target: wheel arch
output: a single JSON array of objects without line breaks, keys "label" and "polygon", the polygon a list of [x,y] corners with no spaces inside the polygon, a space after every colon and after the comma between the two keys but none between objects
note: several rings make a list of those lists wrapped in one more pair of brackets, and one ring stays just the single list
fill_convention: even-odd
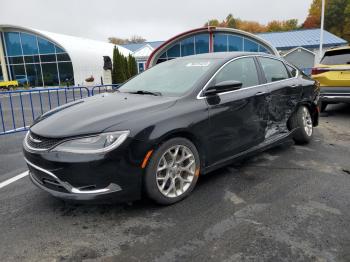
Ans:
[{"label": "wheel arch", "polygon": [[173,131],[168,133],[159,138],[155,145],[156,149],[157,148],[163,143],[173,138],[183,138],[187,139],[192,143],[193,143],[197,150],[199,155],[200,161],[200,167],[201,171],[204,167],[205,169],[206,157],[205,150],[202,141],[196,136],[191,132],[187,130],[175,130]]}]

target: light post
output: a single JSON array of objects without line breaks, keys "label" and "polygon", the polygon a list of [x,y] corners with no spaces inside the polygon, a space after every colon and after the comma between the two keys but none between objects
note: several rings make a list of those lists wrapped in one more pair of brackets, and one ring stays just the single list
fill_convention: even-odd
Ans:
[{"label": "light post", "polygon": [[319,54],[318,58],[318,62],[320,62],[322,57],[323,51],[323,47],[324,31],[324,23],[325,7],[325,0],[322,0],[322,4],[321,19],[321,24],[320,39]]}]

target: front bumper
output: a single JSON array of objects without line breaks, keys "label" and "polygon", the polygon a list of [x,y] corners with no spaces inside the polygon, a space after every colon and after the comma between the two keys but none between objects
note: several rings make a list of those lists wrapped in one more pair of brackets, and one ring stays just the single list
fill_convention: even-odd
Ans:
[{"label": "front bumper", "polygon": [[138,160],[138,154],[132,151],[136,149],[132,145],[101,155],[86,155],[58,152],[32,152],[24,147],[24,156],[28,166],[31,181],[38,187],[56,197],[68,200],[88,202],[124,202],[136,200],[141,197],[142,181],[143,170],[140,165],[142,158]]},{"label": "front bumper", "polygon": [[320,94],[320,101],[324,102],[328,102],[330,103],[335,102],[333,103],[346,102],[346,103],[350,102],[350,86],[348,87],[321,87]]}]

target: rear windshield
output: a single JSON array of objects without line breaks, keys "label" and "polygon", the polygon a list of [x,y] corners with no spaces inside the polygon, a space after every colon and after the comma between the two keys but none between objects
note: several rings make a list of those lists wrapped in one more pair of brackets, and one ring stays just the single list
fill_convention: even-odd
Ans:
[{"label": "rear windshield", "polygon": [[350,49],[343,49],[341,50],[337,50],[327,51],[321,61],[321,64],[330,65],[339,65],[350,64]]}]

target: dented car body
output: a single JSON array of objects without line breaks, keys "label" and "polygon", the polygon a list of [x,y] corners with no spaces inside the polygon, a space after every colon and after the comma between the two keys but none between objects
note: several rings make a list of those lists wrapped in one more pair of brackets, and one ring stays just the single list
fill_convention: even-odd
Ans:
[{"label": "dented car body", "polygon": [[[45,114],[32,125],[24,142],[24,155],[29,167],[32,181],[39,187],[60,198],[80,200],[112,199],[122,201],[136,200],[142,196],[146,172],[150,172],[152,159],[157,157],[156,151],[167,141],[181,137],[191,142],[198,152],[199,158],[194,169],[195,175],[204,174],[221,167],[236,159],[270,147],[292,137],[297,128],[291,126],[289,119],[302,105],[309,110],[312,126],[318,125],[318,107],[319,88],[313,80],[303,74],[297,69],[274,56],[260,53],[233,53],[206,54],[181,58],[163,63],[148,70],[123,85],[118,92],[91,97],[74,104],[68,104]],[[94,137],[114,133],[117,140],[123,135],[123,141],[110,150],[100,149],[94,153],[88,153],[91,147],[88,142],[82,146],[69,142],[77,139]],[[160,80],[154,80],[153,72]]]}]

